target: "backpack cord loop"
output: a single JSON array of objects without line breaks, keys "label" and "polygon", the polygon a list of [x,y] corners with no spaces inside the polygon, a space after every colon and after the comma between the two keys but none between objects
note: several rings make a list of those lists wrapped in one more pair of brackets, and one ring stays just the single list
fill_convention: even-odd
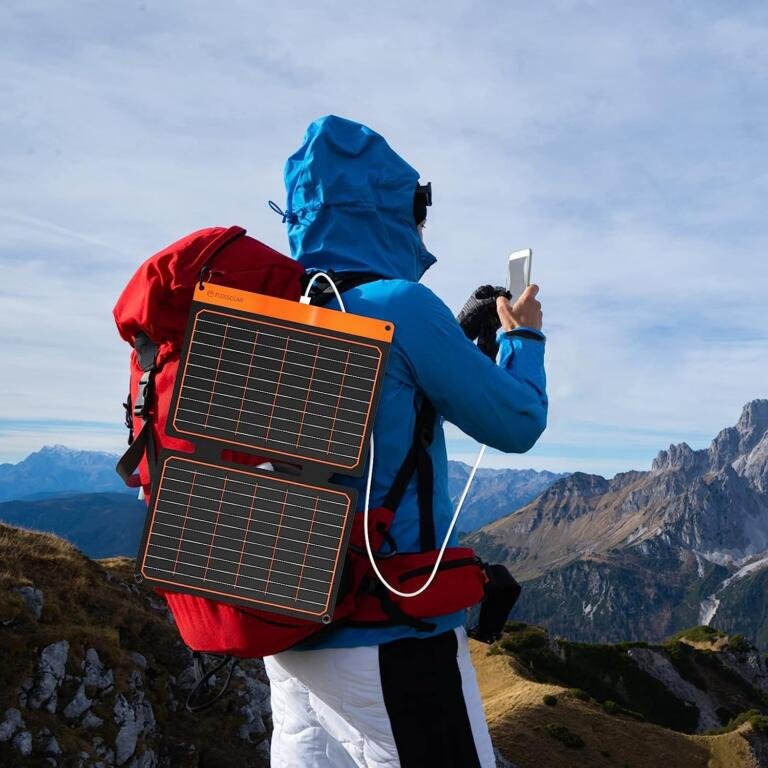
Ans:
[{"label": "backpack cord loop", "polygon": [[[226,656],[207,672],[202,652],[193,651],[193,661],[196,683],[188,695],[185,704],[186,709],[193,713],[201,711],[210,707],[226,692],[235,668],[238,663],[238,659],[230,655]],[[209,698],[203,701],[198,700],[204,689],[208,690],[210,681],[219,671],[223,669],[227,664],[229,667],[225,681],[218,691]]]}]

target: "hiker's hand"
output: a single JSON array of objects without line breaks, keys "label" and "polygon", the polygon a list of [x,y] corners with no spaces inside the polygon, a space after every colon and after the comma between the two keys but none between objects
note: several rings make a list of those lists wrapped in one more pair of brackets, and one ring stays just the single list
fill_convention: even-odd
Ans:
[{"label": "hiker's hand", "polygon": [[490,332],[495,335],[495,331],[499,328],[499,314],[495,311],[496,297],[505,294],[504,288],[485,285],[475,289],[457,316],[458,321],[467,337],[471,340],[476,340],[479,336]]},{"label": "hiker's hand", "polygon": [[505,297],[498,297],[495,302],[502,329],[509,331],[517,327],[526,327],[541,331],[543,319],[543,315],[540,302],[536,298],[539,288],[536,284],[529,285],[516,302],[512,305]]}]

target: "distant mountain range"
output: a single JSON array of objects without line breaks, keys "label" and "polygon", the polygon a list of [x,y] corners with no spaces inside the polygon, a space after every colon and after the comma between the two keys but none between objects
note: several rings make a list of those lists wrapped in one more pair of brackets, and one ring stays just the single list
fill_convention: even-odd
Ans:
[{"label": "distant mountain range", "polygon": [[[145,504],[136,500],[136,491],[125,487],[114,469],[118,457],[108,453],[74,450],[61,446],[46,446],[17,464],[0,464],[0,520],[10,524],[55,533],[71,542],[92,558],[136,554],[146,512]],[[507,515],[532,500],[563,475],[529,470],[505,470],[479,469],[460,516],[459,527],[461,531],[471,531],[502,516]],[[463,489],[470,470],[466,464],[451,461],[449,465],[449,490],[455,502]]]},{"label": "distant mountain range", "polygon": [[5,463],[0,465],[0,501],[16,499],[43,494],[61,494],[75,492],[87,493],[108,492],[129,492],[135,494],[135,490],[127,489],[115,471],[117,456],[103,452],[76,450],[57,445],[44,447],[16,464]]},{"label": "distant mountain range", "polygon": [[[536,498],[556,481],[568,477],[567,473],[556,473],[545,471],[506,469],[491,469],[479,468],[476,474],[458,520],[457,526],[460,531],[467,532],[473,531],[493,521],[510,514]],[[449,461],[448,468],[449,492],[455,505],[465,486],[471,470],[469,465],[457,461]]]},{"label": "distant mountain range", "polygon": [[106,493],[84,494],[76,493],[34,500],[19,500],[0,503],[0,521],[19,527],[54,533],[72,543],[91,558],[100,558],[122,555],[135,557],[138,550],[146,512],[146,504],[132,495],[124,493]]},{"label": "distant mountain range", "polygon": [[684,627],[709,623],[727,632],[742,632],[763,648],[768,647],[768,473],[768,399],[747,403],[737,424],[720,432],[707,449],[693,451],[685,442],[660,452],[649,471],[621,473],[610,480],[578,472],[553,484],[532,503],[466,537],[466,542],[487,559],[502,561],[526,584],[514,616],[546,626],[551,631],[574,640],[609,642],[641,638],[655,642]]}]

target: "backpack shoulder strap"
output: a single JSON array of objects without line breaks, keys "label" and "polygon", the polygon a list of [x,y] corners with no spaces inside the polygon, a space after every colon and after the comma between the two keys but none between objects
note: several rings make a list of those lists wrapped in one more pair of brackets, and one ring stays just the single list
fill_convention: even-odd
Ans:
[{"label": "backpack shoulder strap", "polygon": [[[368,272],[351,272],[336,273],[332,270],[326,270],[327,274],[332,278],[340,294],[364,284],[378,280],[387,279],[377,274]],[[315,283],[311,297],[311,304],[318,306],[324,306],[335,297],[335,293],[326,280],[319,284]],[[302,279],[302,289],[306,290],[313,273],[305,273]]]},{"label": "backpack shoulder strap", "polygon": [[435,549],[436,539],[433,509],[434,477],[432,460],[428,450],[433,440],[435,422],[437,414],[433,404],[425,396],[417,413],[412,444],[382,504],[392,512],[396,511],[414,474],[417,474],[417,491],[419,518],[420,547],[423,552]]},{"label": "backpack shoulder strap", "polygon": [[[435,549],[436,539],[433,509],[434,479],[433,464],[428,449],[433,440],[435,422],[437,414],[433,404],[424,396],[417,412],[412,443],[389,491],[384,499],[384,506],[395,512],[401,502],[411,478],[416,472],[419,515],[420,548],[423,552]],[[340,293],[369,282],[386,278],[372,273],[358,272],[348,272],[336,274],[328,272]],[[322,306],[328,303],[335,295],[331,287],[325,282],[313,295],[310,303]],[[311,276],[307,276],[305,286]]]}]

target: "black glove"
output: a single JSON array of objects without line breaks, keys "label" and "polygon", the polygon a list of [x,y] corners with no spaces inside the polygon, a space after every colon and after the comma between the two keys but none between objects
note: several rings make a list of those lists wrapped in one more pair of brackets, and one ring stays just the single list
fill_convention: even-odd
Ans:
[{"label": "black glove", "polygon": [[458,315],[457,319],[465,334],[471,341],[477,339],[478,347],[488,356],[494,360],[498,351],[498,345],[496,341],[496,333],[501,325],[496,308],[496,300],[500,295],[511,299],[511,294],[505,289],[499,286],[483,285],[474,291]]}]

